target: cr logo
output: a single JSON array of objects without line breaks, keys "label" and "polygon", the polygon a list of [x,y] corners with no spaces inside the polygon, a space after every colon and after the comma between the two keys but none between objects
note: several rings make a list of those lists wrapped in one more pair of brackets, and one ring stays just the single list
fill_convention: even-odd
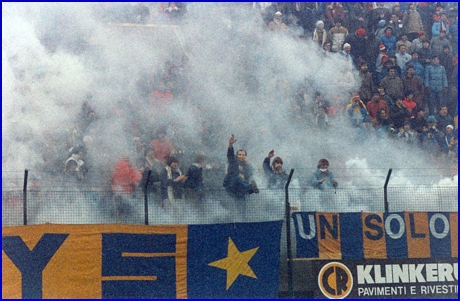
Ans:
[{"label": "cr logo", "polygon": [[341,299],[346,297],[351,291],[353,284],[353,279],[352,275],[350,271],[344,264],[337,262],[330,262],[323,267],[320,271],[318,278],[318,285],[323,294],[330,299]]}]

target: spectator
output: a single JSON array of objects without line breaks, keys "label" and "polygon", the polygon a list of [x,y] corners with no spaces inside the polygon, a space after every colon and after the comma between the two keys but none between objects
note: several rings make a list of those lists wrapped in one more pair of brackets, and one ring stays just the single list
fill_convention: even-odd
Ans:
[{"label": "spectator", "polygon": [[355,128],[361,128],[365,119],[367,118],[368,120],[368,112],[364,103],[357,94],[351,98],[350,104],[347,105],[346,109],[348,113],[350,119],[351,125]]},{"label": "spectator", "polygon": [[323,46],[323,51],[322,53],[324,57],[331,58],[332,53],[331,52],[331,43],[328,41],[326,41]]},{"label": "spectator", "polygon": [[142,173],[131,166],[130,159],[128,155],[123,155],[121,159],[116,164],[112,176],[111,185],[113,196],[113,200],[115,204],[117,214],[129,205],[129,200],[132,196],[142,177]]},{"label": "spectator", "polygon": [[376,72],[375,81],[380,81],[380,79],[384,77],[383,76],[381,77],[381,73],[388,59],[388,55],[387,50],[384,44],[380,44],[379,49],[379,54],[378,56],[375,64],[376,68]]},{"label": "spectator", "polygon": [[444,104],[445,100],[445,95],[447,91],[448,84],[446,75],[445,68],[439,64],[439,56],[433,56],[432,60],[432,64],[426,68],[425,73],[425,90],[429,96],[429,100],[428,104],[430,116],[431,115],[435,114],[435,110],[441,105],[439,104]]},{"label": "spectator", "polygon": [[453,125],[454,123],[453,117],[448,114],[448,107],[445,105],[441,105],[439,109],[438,115],[436,116],[438,128],[441,129],[445,134],[445,130],[448,125]]},{"label": "spectator", "polygon": [[176,152],[175,148],[170,139],[166,139],[167,132],[166,127],[160,127],[156,133],[157,139],[152,140],[150,143],[151,152],[151,156],[161,164],[164,166],[168,157],[175,154]]},{"label": "spectator", "polygon": [[409,121],[405,121],[407,122],[404,122],[403,127],[399,129],[398,138],[399,138],[405,143],[410,145],[415,144],[417,137],[417,133],[412,130],[411,128],[411,124]]},{"label": "spectator", "polygon": [[411,117],[409,121],[412,129],[418,133],[421,134],[423,130],[423,127],[426,126],[426,121],[424,117],[425,111],[426,110],[422,107],[416,107],[414,111],[413,117]]},{"label": "spectator", "polygon": [[395,103],[391,106],[390,111],[390,117],[393,122],[393,124],[397,129],[401,128],[406,120],[410,117],[410,114],[408,108],[403,104],[403,100],[401,98],[397,98]]},{"label": "spectator", "polygon": [[419,76],[415,75],[415,69],[413,65],[409,64],[408,66],[407,64],[407,74],[403,77],[402,82],[403,80],[404,93],[407,97],[409,91],[413,94],[413,98],[417,105],[421,106],[424,102],[424,88],[423,81]]},{"label": "spectator", "polygon": [[450,22],[447,18],[447,17],[446,13],[441,13],[440,16],[440,20],[436,22],[433,23],[432,28],[432,38],[439,36],[442,31],[445,31],[447,36],[449,33],[450,26]]},{"label": "spectator", "polygon": [[345,61],[346,61],[349,68],[350,71],[353,67],[354,57],[351,53],[351,48],[350,44],[346,43],[344,44],[343,45],[343,51],[339,52],[339,53]]},{"label": "spectator", "polygon": [[396,71],[394,67],[390,67],[388,72],[388,76],[382,79],[381,83],[380,84],[384,87],[388,94],[391,98],[393,104],[398,98],[402,98],[404,94],[404,88],[402,79],[400,77],[396,76]]},{"label": "spectator", "polygon": [[453,64],[453,60],[454,58],[452,54],[449,46],[445,45],[443,48],[443,52],[439,55],[440,65],[444,66],[445,69],[448,82],[451,83],[451,78],[453,71],[454,67]]},{"label": "spectator", "polygon": [[320,20],[316,22],[316,27],[314,31],[313,30],[312,38],[314,42],[315,42],[322,48],[324,44],[326,41],[330,41],[330,38],[327,31],[324,28],[324,22]]},{"label": "spectator", "polygon": [[328,129],[330,125],[329,122],[328,117],[326,113],[327,111],[327,107],[325,106],[320,106],[318,109],[318,111],[315,118],[315,124],[318,129],[323,131]]},{"label": "spectator", "polygon": [[393,29],[393,34],[397,37],[399,37],[404,33],[403,24],[402,22],[395,13],[391,15],[391,19],[387,25]]},{"label": "spectator", "polygon": [[409,65],[412,65],[414,68],[414,75],[418,76],[419,77],[423,80],[424,80],[424,76],[425,70],[424,66],[419,62],[419,56],[418,52],[413,52],[411,55],[411,60],[405,63],[405,64],[402,69],[402,77],[404,77],[407,73],[407,69]]},{"label": "spectator", "polygon": [[377,23],[381,20],[386,20],[384,21],[389,22],[391,15],[390,11],[389,9],[385,7],[383,2],[378,2],[376,8],[372,11],[371,18],[371,25],[374,30],[377,26]]},{"label": "spectator", "polygon": [[368,70],[368,66],[366,62],[362,62],[360,66],[359,72],[359,76],[361,80],[361,83],[359,91],[359,95],[361,100],[365,103],[366,103],[371,100],[374,87],[372,75]]},{"label": "spectator", "polygon": [[333,173],[329,171],[329,163],[327,159],[321,159],[318,163],[317,167],[317,171],[313,174],[310,182],[313,187],[321,190],[334,187],[335,189],[338,185],[338,184],[334,177]]},{"label": "spectator", "polygon": [[379,109],[377,114],[376,121],[374,124],[374,127],[377,132],[377,136],[381,138],[385,138],[386,137],[388,133],[393,134],[397,133],[396,132],[395,128],[394,128],[392,119],[388,116],[389,114],[388,110],[382,108],[380,109]]},{"label": "spectator", "polygon": [[422,147],[429,155],[436,156],[439,154],[440,148],[443,143],[443,136],[442,132],[438,130],[437,123],[435,116],[429,116],[427,119],[427,124],[423,128],[422,133],[420,136]]},{"label": "spectator", "polygon": [[[377,124],[377,116],[380,109],[385,109],[386,112],[389,112],[387,102],[384,101],[379,98],[379,94],[376,90],[373,94],[373,97],[371,101],[367,103],[366,107],[371,121],[374,125]],[[386,117],[389,117],[389,113],[388,116]]]},{"label": "spectator", "polygon": [[377,88],[378,94],[379,99],[386,102],[388,106],[388,108],[391,107],[392,103],[393,103],[391,97],[386,93],[385,88],[381,85],[380,84]]},{"label": "spectator", "polygon": [[270,189],[284,189],[288,178],[288,174],[283,168],[283,160],[279,157],[275,157],[271,165],[270,166],[270,161],[273,156],[274,158],[274,150],[271,150],[268,154],[268,156],[264,159],[263,164],[263,168],[265,175],[267,179],[268,187]]},{"label": "spectator", "polygon": [[393,34],[393,29],[390,27],[386,27],[385,32],[384,30],[384,35],[381,35],[380,38],[381,42],[384,44],[387,49],[388,53],[388,55],[393,55],[395,54],[396,38]]},{"label": "spectator", "polygon": [[339,2],[331,2],[331,4],[326,7],[326,16],[328,23],[328,28],[331,28],[335,26],[337,21],[341,24],[343,24],[345,17],[346,12],[345,11],[343,5]]},{"label": "spectator", "polygon": [[424,40],[422,49],[419,52],[419,59],[421,63],[424,67],[425,68],[429,65],[431,64],[432,53],[431,46],[431,42],[427,40]]},{"label": "spectator", "polygon": [[409,118],[413,116],[413,112],[416,107],[419,106],[414,100],[413,98],[414,92],[413,92],[409,90],[405,92],[405,96],[406,96],[403,101],[403,105],[408,109],[410,116],[405,120],[409,120]]},{"label": "spectator", "polygon": [[403,21],[403,25],[404,29],[407,34],[409,41],[413,41],[418,35],[419,31],[424,29],[423,28],[422,19],[419,13],[416,9],[416,5],[414,1],[409,4],[409,10],[404,14]]},{"label": "spectator", "polygon": [[203,170],[205,163],[207,157],[203,154],[198,154],[195,158],[193,164],[189,168],[186,174],[187,179],[184,186],[186,190],[187,199],[197,199],[200,204],[202,204],[204,200],[204,193],[203,174]]},{"label": "spectator", "polygon": [[401,7],[399,3],[395,3],[392,9],[391,14],[392,16],[395,15],[397,16],[398,20],[402,21],[404,14],[404,13],[405,12],[401,11]]},{"label": "spectator", "polygon": [[288,30],[288,26],[284,23],[282,21],[282,13],[278,11],[278,12],[275,13],[274,18],[268,25],[267,28],[269,31],[280,32],[286,31]]},{"label": "spectator", "polygon": [[247,152],[243,149],[237,150],[237,156],[235,156],[233,145],[236,141],[233,134],[232,134],[230,139],[227,153],[228,165],[227,173],[224,180],[223,185],[228,194],[238,202],[238,208],[240,215],[244,221],[247,217],[247,211],[246,196],[253,193],[260,193],[256,183],[253,179],[254,172],[252,166],[248,163]]},{"label": "spectator", "polygon": [[354,32],[356,33],[351,33],[347,36],[345,40],[345,44],[350,44],[351,48],[350,54],[354,57],[354,65],[359,66],[358,62],[364,61],[368,62],[368,50],[369,48],[366,30],[364,28],[360,28]]},{"label": "spectator", "polygon": [[412,53],[412,43],[407,39],[407,35],[404,33],[403,33],[399,35],[400,39],[396,42],[396,49],[400,49],[401,44],[402,45],[406,46],[406,52],[410,54]]},{"label": "spectator", "polygon": [[187,176],[182,173],[178,166],[178,160],[175,156],[171,156],[167,158],[165,168],[161,171],[160,175],[161,187],[160,185],[161,191],[160,189],[162,203],[162,207],[169,209],[174,209],[180,214],[182,213],[180,204],[177,204],[177,200],[183,199],[184,187],[184,183],[187,179]]},{"label": "spectator", "polygon": [[450,40],[452,47],[452,51],[453,55],[457,55],[458,53],[458,15],[456,15],[452,23],[451,22],[449,37],[450,35]]},{"label": "spectator", "polygon": [[340,21],[336,21],[334,28],[333,26],[329,31],[329,35],[331,36],[332,42],[331,52],[336,52],[340,51],[347,35],[348,35],[348,31],[346,28],[342,27],[342,25]]},{"label": "spectator", "polygon": [[452,47],[449,41],[446,36],[446,31],[443,30],[439,35],[439,36],[432,38],[431,43],[431,48],[433,56],[435,55],[439,55],[442,53],[445,46],[448,46],[449,50],[452,51]]},{"label": "spectator", "polygon": [[427,40],[426,39],[426,35],[424,31],[422,30],[420,30],[418,34],[418,38],[414,39],[412,42],[411,53],[415,52],[419,52],[423,47],[423,41]]},{"label": "spectator", "polygon": [[348,28],[350,32],[355,32],[357,29],[362,28],[367,28],[367,24],[366,9],[364,6],[364,3],[360,2],[352,2],[347,4],[349,5],[348,12],[345,17],[346,18],[344,19],[349,21],[345,24],[348,24]]},{"label": "spectator", "polygon": [[443,153],[447,155],[453,148],[455,144],[455,136],[453,130],[453,125],[450,124],[446,126],[444,132],[444,136],[442,140],[441,149]]},{"label": "spectator", "polygon": [[83,153],[80,147],[73,147],[71,150],[71,156],[65,161],[64,176],[64,180],[74,182],[79,182],[83,181],[88,170],[84,164],[86,163],[82,159]]},{"label": "spectator", "polygon": [[412,59],[411,55],[406,52],[406,45],[401,45],[399,46],[399,50],[395,55],[397,64],[401,69],[402,70],[407,62],[408,62]]}]

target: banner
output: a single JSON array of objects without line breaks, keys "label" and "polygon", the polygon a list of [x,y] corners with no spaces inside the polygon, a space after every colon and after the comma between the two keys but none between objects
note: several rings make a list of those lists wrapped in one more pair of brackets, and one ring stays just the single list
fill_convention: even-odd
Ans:
[{"label": "banner", "polygon": [[361,299],[442,299],[451,298],[458,299],[458,258],[435,259],[427,258],[423,259],[416,259],[352,260],[337,261],[317,260],[313,261],[315,275],[317,275],[317,286],[313,297],[320,299],[340,299],[344,298]]},{"label": "banner", "polygon": [[49,299],[68,298],[80,299],[115,298],[277,298],[279,285],[280,243],[282,220],[273,222],[219,224],[213,225],[181,225],[159,226],[123,225],[116,224],[104,225],[43,225],[2,227],[2,298],[45,298]]},{"label": "banner", "polygon": [[312,259],[387,259],[410,258],[447,258],[458,257],[458,212],[406,212],[384,213],[331,213],[309,212],[294,212],[292,216],[295,224],[296,238],[296,257]]}]

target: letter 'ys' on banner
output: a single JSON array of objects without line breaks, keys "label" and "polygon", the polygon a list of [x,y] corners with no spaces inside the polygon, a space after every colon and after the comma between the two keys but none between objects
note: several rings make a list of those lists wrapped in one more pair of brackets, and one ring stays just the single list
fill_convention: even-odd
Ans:
[{"label": "letter 'ys' on banner", "polygon": [[2,298],[92,299],[101,298],[278,298],[280,245],[282,221],[274,222],[221,224],[211,225],[181,225],[159,226],[124,225],[113,224],[107,225],[47,225],[2,227]]}]

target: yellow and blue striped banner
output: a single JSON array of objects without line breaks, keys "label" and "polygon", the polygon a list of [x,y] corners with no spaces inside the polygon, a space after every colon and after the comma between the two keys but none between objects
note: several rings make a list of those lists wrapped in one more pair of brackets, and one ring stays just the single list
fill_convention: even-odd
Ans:
[{"label": "yellow and blue striped banner", "polygon": [[49,224],[43,225],[2,227],[2,298],[67,298],[84,299],[107,298],[277,298],[278,294],[280,243],[282,220],[273,222],[202,225],[141,226],[112,224],[108,225],[59,225]]},{"label": "yellow and blue striped banner", "polygon": [[294,212],[293,216],[296,232],[296,257],[312,259],[385,259],[408,258],[443,258],[458,257],[458,212],[405,212],[383,213],[333,213],[311,212]]}]

